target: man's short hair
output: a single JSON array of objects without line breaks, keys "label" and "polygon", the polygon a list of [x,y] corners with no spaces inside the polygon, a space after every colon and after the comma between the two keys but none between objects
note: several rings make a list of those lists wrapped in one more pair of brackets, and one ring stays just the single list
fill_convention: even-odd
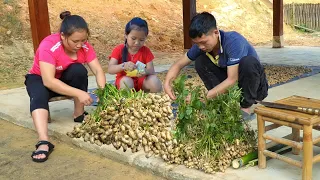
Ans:
[{"label": "man's short hair", "polygon": [[200,37],[204,34],[206,34],[212,30],[215,29],[217,29],[216,21],[215,17],[211,14],[207,12],[203,12],[199,14],[198,14],[192,18],[189,30],[189,34],[190,38],[194,39],[195,38]]}]

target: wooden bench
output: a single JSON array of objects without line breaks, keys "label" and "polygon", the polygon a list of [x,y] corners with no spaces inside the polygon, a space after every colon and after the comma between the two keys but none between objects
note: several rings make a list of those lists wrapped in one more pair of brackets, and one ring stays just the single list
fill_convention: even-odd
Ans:
[{"label": "wooden bench", "polygon": [[[318,129],[320,122],[320,116],[316,115],[311,115],[304,113],[287,110],[264,107],[265,106],[259,106],[254,109],[257,114],[258,128],[258,164],[259,168],[266,168],[266,156],[280,160],[303,169],[302,178],[304,180],[312,180],[312,172],[313,164],[320,161],[320,155],[313,156],[313,145],[317,145],[320,141],[320,136],[314,139],[313,140],[312,133],[312,128]],[[266,147],[266,140],[270,140],[274,142],[284,144],[293,147],[292,153],[298,155],[302,149],[303,151],[303,161],[298,161],[293,159],[267,150]],[[320,109],[320,100],[314,99],[298,96],[292,96],[275,102],[290,105],[315,108]],[[287,126],[292,128],[291,134],[292,140],[277,137],[266,134],[266,131],[272,130],[277,128],[281,126]],[[303,143],[300,142],[300,130],[304,131],[303,132]],[[270,122],[274,124],[266,126],[264,122]]]},{"label": "wooden bench", "polygon": [[[64,96],[55,96],[57,97],[50,98],[49,101],[50,102],[60,101],[63,100],[72,99],[72,97]],[[49,109],[48,114],[49,112],[48,117],[48,123],[51,123],[50,108]]]}]

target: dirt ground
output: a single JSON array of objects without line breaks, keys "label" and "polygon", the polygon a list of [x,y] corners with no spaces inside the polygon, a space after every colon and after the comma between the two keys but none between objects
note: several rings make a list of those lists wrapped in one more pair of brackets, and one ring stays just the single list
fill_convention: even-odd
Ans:
[{"label": "dirt ground", "polygon": [[143,172],[129,166],[121,164],[95,154],[91,153],[68,144],[63,143],[56,139],[52,139],[52,141],[56,146],[48,161],[44,163],[36,163],[32,161],[30,156],[36,142],[37,137],[36,132],[10,123],[0,119],[0,134],[2,135],[0,139],[0,179],[4,180],[11,179],[35,180],[38,179],[66,179],[70,180],[87,179],[129,180],[159,180],[164,179],[147,172]]},{"label": "dirt ground", "polygon": [[[124,26],[132,17],[137,16],[141,17],[147,20],[150,31],[146,45],[151,48],[156,57],[155,64],[170,64],[177,60],[183,52],[183,35],[182,12],[182,5],[181,0],[155,0],[151,1],[139,0],[95,0],[87,1],[71,0],[67,1],[59,0],[48,0],[48,4],[51,29],[52,33],[57,32],[61,22],[58,15],[64,10],[70,10],[71,13],[80,15],[85,18],[89,25],[91,36],[89,40],[94,46],[100,61],[104,68],[107,69],[108,63],[108,56],[113,48],[118,44],[124,42]],[[32,65],[33,59],[33,48],[32,44],[29,18],[28,1],[10,0],[5,0],[0,3],[0,43],[0,89],[5,89],[23,86],[24,76]],[[239,32],[245,36],[253,45],[260,45],[271,46],[272,34],[272,10],[265,4],[263,0],[218,0],[214,1],[208,0],[197,0],[197,12],[206,11],[210,12],[216,16],[218,24],[218,28],[229,31],[234,30]],[[285,25],[284,32],[285,46],[293,45],[304,46],[319,46],[320,42],[320,33],[304,33]],[[284,3],[300,2],[319,3],[320,0],[284,0]]]}]

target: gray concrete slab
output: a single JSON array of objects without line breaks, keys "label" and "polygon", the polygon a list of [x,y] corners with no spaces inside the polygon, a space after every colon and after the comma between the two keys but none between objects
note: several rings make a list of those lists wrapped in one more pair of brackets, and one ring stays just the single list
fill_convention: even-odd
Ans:
[{"label": "gray concrete slab", "polygon": [[[72,143],[83,149],[94,152],[111,159],[131,165],[137,168],[150,171],[169,179],[226,179],[230,180],[255,179],[265,180],[274,179],[288,180],[297,179],[301,179],[302,173],[301,169],[291,166],[283,162],[275,160],[267,161],[267,169],[259,169],[255,167],[244,169],[234,170],[230,168],[224,173],[217,173],[213,175],[209,175],[193,169],[189,169],[183,166],[173,165],[168,165],[159,158],[154,158],[146,159],[143,153],[133,154],[129,152],[124,153],[116,150],[111,146],[104,145],[102,146],[93,145],[80,139],[70,139],[65,134],[71,130],[75,124],[72,119],[73,109],[73,101],[69,100],[62,100],[64,101],[50,102],[50,108],[51,116],[53,121],[49,125],[49,134],[55,136],[64,141]],[[34,129],[32,119],[29,112],[29,98],[25,88],[20,88],[0,91],[0,117],[13,123],[29,128]],[[273,101],[293,95],[297,95],[320,99],[320,73],[313,76],[301,79],[279,86],[270,89],[269,94],[266,100]],[[262,57],[262,61],[277,64],[273,57],[289,58],[291,53],[295,53],[296,50],[291,48],[277,49],[261,49],[257,48],[260,54],[266,53]],[[282,61],[289,65],[298,64],[306,55],[305,53],[297,53],[291,56],[291,61]],[[273,134],[281,137],[292,132],[290,128],[281,128]],[[312,54],[309,59],[316,59],[320,53],[320,48],[306,48],[311,50],[307,55]],[[315,180],[320,176],[320,171],[316,171],[320,168],[320,164],[313,166],[313,176]],[[89,77],[89,88],[96,88],[94,77]],[[169,69],[169,66],[160,66],[156,68],[157,72]],[[256,129],[256,121],[250,121],[252,127]],[[109,81],[114,80],[114,76],[106,75]],[[93,111],[94,107],[86,107],[87,112]],[[314,153],[320,153],[319,147],[314,149]],[[301,155],[294,157],[301,158]],[[295,155],[288,154],[290,157]],[[313,62],[309,61],[316,64],[316,60]]]},{"label": "gray concrete slab", "polygon": [[287,47],[282,48],[260,47],[255,47],[258,54],[260,58],[262,63],[277,64],[291,65],[308,66],[319,66],[320,64],[320,47],[307,47],[293,46],[289,46]]}]

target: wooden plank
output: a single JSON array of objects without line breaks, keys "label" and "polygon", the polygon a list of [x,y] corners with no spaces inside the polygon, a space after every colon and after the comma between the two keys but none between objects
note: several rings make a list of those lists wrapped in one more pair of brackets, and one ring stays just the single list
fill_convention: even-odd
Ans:
[{"label": "wooden plank", "polygon": [[29,12],[30,20],[32,35],[34,51],[35,53],[41,41],[47,36],[51,34],[50,29],[49,16],[48,11],[47,0],[28,0]]},{"label": "wooden plank", "polygon": [[184,41],[184,49],[190,49],[192,45],[192,42],[190,37],[189,36],[189,30],[191,22],[191,20],[196,14],[196,0],[183,0],[183,23]]},{"label": "wooden plank", "polygon": [[58,96],[54,97],[53,96],[50,100],[49,98],[49,102],[59,101],[63,100],[72,99],[72,97],[64,96]]}]

